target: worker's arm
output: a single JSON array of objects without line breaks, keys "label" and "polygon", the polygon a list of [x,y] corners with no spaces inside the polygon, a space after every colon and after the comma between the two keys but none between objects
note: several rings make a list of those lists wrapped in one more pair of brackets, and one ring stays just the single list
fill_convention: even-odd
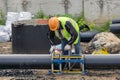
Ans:
[{"label": "worker's arm", "polygon": [[55,38],[55,32],[53,31],[48,30],[50,31],[47,33],[47,36],[51,44],[51,45],[55,45],[55,41],[54,36]]},{"label": "worker's arm", "polygon": [[70,33],[71,37],[71,38],[68,42],[69,45],[73,44],[76,39],[77,39],[78,35],[78,34],[71,23],[68,21],[66,21],[66,25],[65,26],[66,30]]}]

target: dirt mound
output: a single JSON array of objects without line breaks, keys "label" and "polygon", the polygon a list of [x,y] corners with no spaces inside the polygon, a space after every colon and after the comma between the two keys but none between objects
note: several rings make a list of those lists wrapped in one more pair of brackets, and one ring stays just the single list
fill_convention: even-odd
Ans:
[{"label": "dirt mound", "polygon": [[88,50],[89,48],[91,51],[97,48],[98,49],[102,47],[106,48],[107,49],[109,53],[114,54],[115,53],[119,53],[120,51],[120,39],[113,34],[114,33],[108,32],[104,32],[100,33],[96,35],[95,36],[91,41],[89,44]]}]

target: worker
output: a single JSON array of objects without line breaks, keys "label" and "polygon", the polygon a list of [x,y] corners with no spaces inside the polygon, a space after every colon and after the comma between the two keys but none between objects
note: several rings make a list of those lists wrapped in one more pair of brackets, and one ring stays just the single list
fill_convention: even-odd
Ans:
[{"label": "worker", "polygon": [[74,54],[79,54],[80,52],[80,33],[78,25],[73,19],[66,17],[51,17],[48,22],[49,30],[48,35],[48,39],[49,39],[52,46],[51,45],[52,49],[55,48],[55,37],[58,37],[61,41],[62,46],[61,48],[64,55],[65,55],[69,54],[65,52],[66,49],[70,49],[72,44],[73,46],[74,44],[75,52]]}]

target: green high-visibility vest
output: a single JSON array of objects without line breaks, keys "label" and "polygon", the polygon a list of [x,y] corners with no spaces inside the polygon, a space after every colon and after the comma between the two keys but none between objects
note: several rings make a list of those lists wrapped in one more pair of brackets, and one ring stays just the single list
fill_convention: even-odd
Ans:
[{"label": "green high-visibility vest", "polygon": [[[71,37],[71,36],[65,28],[66,21],[70,21],[73,26],[78,34],[77,38],[74,42],[74,44],[77,44],[80,36],[79,33],[79,29],[78,25],[73,19],[66,17],[58,17],[58,18],[61,23],[63,30],[62,28],[61,32],[63,35],[63,37],[69,41]],[[58,38],[59,38],[59,37],[58,36]]]}]

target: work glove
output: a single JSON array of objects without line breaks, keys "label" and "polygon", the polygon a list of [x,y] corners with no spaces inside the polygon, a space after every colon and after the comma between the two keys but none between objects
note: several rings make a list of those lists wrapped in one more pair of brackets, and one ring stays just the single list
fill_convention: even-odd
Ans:
[{"label": "work glove", "polygon": [[64,48],[64,50],[70,50],[71,48],[71,47],[68,43]]},{"label": "work glove", "polygon": [[52,45],[49,51],[50,53],[54,51],[56,47],[55,45]]}]

